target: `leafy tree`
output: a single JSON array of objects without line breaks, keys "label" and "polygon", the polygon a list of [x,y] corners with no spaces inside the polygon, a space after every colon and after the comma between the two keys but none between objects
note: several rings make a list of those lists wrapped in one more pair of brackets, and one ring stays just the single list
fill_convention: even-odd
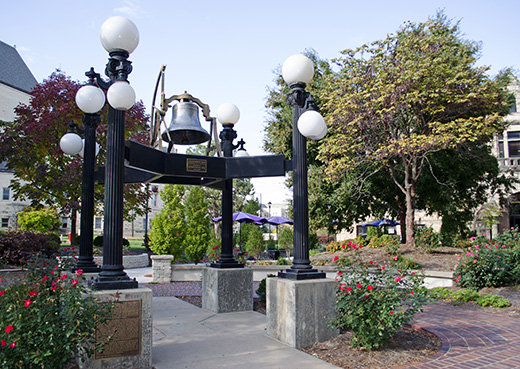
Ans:
[{"label": "leafy tree", "polygon": [[286,252],[286,257],[290,256],[293,249],[293,233],[292,229],[288,226],[283,226],[281,231],[279,235],[279,244]]},{"label": "leafy tree", "polygon": [[60,221],[56,209],[52,207],[44,207],[37,209],[30,207],[28,207],[17,214],[17,220],[20,230],[25,231],[31,231],[41,233],[56,233],[60,224]]},{"label": "leafy tree", "polygon": [[[59,70],[33,89],[30,104],[19,104],[15,109],[17,116],[14,122],[0,122],[0,161],[6,160],[8,168],[14,171],[14,178],[11,184],[15,199],[29,199],[33,206],[43,205],[56,206],[62,216],[70,216],[72,227],[72,240],[75,240],[77,212],[80,208],[82,169],[82,160],[79,156],[73,157],[63,154],[59,146],[60,139],[69,129],[68,125],[69,121],[81,122],[83,114],[75,103],[75,95],[81,84],[72,80]],[[126,113],[126,137],[145,143],[148,120],[142,102],[138,102]],[[126,221],[138,215],[144,215],[146,200],[148,193],[142,185],[126,185],[125,190],[124,212]],[[106,128],[108,106],[101,111],[101,123],[98,128],[97,140],[101,147],[97,163],[103,163],[105,158]],[[98,205],[103,203],[103,188],[97,185],[95,197]],[[102,212],[103,206],[98,206],[98,211]]]},{"label": "leafy tree", "polygon": [[153,252],[160,255],[168,254],[173,256],[174,262],[181,256],[186,233],[185,213],[182,201],[185,191],[184,186],[178,185],[166,185],[160,192],[161,199],[163,200],[163,208],[151,221],[152,228],[150,234],[150,247]]},{"label": "leafy tree", "polygon": [[455,149],[470,143],[486,144],[495,133],[504,130],[504,122],[500,117],[507,112],[507,94],[499,80],[490,80],[486,74],[489,68],[475,66],[479,50],[479,44],[461,39],[459,24],[453,24],[440,12],[436,17],[424,23],[408,23],[395,34],[383,40],[351,50],[342,51],[343,57],[335,61],[341,70],[331,77],[325,104],[329,114],[329,135],[320,145],[320,159],[326,163],[328,174],[332,176],[341,175],[347,170],[370,163],[385,171],[403,195],[406,211],[406,234],[407,244],[414,246],[414,214],[417,197],[417,186],[420,179],[429,168],[428,156],[443,149]]},{"label": "leafy tree", "polygon": [[245,224],[250,227],[250,231],[249,229],[247,240],[245,244],[248,254],[256,258],[265,250],[265,243],[263,237],[263,233],[260,227],[249,224]]},{"label": "leafy tree", "polygon": [[188,259],[196,264],[200,262],[203,259],[210,240],[211,230],[210,220],[208,212],[208,206],[205,197],[205,193],[202,188],[193,186],[189,190],[185,201],[186,225],[186,236],[184,242],[184,252]]}]

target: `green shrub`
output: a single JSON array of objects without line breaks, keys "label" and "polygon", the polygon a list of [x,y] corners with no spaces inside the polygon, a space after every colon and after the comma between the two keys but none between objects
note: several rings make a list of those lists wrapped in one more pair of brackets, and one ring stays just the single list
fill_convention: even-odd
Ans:
[{"label": "green shrub", "polygon": [[[293,232],[291,228],[287,226],[283,226],[281,231],[279,235],[279,246],[286,251],[287,258],[288,257],[292,254],[293,249],[293,238],[294,240]],[[309,252],[315,251],[315,249],[310,249]]]},{"label": "green shrub", "polygon": [[357,236],[352,242],[355,244],[363,247],[367,245],[368,244],[368,240],[361,236]]},{"label": "green shrub", "polygon": [[478,304],[484,307],[491,307],[500,308],[509,307],[510,303],[508,299],[503,298],[498,295],[492,295],[485,293],[479,293],[473,290],[462,289],[455,292],[450,289],[441,287],[437,287],[428,291],[429,296],[434,299],[451,300],[456,303],[476,302]]},{"label": "green shrub", "polygon": [[342,251],[345,249],[341,247],[342,245],[343,244],[337,241],[333,241],[327,245],[326,250],[328,252],[333,253],[337,252]]},{"label": "green shrub", "polygon": [[103,245],[103,235],[97,235],[93,240],[93,246],[98,247],[102,247]]},{"label": "green shrub", "polygon": [[484,307],[490,307],[501,308],[508,307],[511,305],[508,299],[503,298],[497,295],[490,295],[486,293],[483,293],[479,295],[481,296],[476,300],[476,303]]},{"label": "green shrub", "polygon": [[433,299],[440,299],[445,300],[452,299],[453,297],[454,292],[452,290],[442,287],[436,287],[429,290],[428,291],[428,295]]},{"label": "green shrub", "polygon": [[[104,238],[103,235],[97,235],[93,240],[93,246],[98,247],[103,247],[104,242]],[[128,248],[130,247],[130,243],[128,239],[124,238],[122,240],[122,246]]]},{"label": "green shrub", "polygon": [[276,265],[291,265],[291,261],[286,258],[283,257],[279,257],[276,261]]},{"label": "green shrub", "polygon": [[410,259],[399,254],[399,255],[393,257],[396,266],[401,269],[423,269],[422,265],[416,261],[412,259]]},{"label": "green shrub", "polygon": [[520,247],[520,233],[518,229],[513,227],[511,228],[506,230],[497,236],[495,241],[501,246],[503,245],[507,245],[508,247],[513,248]]},{"label": "green shrub", "polygon": [[382,236],[384,233],[384,228],[382,227],[367,226],[367,239],[368,243],[372,238]]},{"label": "green shrub", "polygon": [[256,258],[265,250],[265,244],[263,238],[263,234],[260,228],[256,226],[250,230],[247,241],[245,246],[247,253]]},{"label": "green shrub", "polygon": [[273,274],[269,274],[268,273],[267,278],[265,278],[260,281],[258,289],[257,288],[256,292],[259,297],[261,301],[266,302],[266,279],[268,278],[275,277],[277,276]]},{"label": "green shrub", "polygon": [[50,369],[61,368],[69,361],[79,354],[81,356],[91,356],[93,349],[100,350],[103,346],[94,340],[94,333],[97,326],[106,322],[110,315],[112,305],[98,303],[78,281],[81,270],[71,275],[64,274],[74,260],[39,259],[33,258],[28,267],[28,277],[23,283],[11,286],[0,292],[1,309],[0,314],[1,329],[0,334],[0,368],[46,368]]},{"label": "green shrub", "polygon": [[454,293],[452,297],[454,301],[460,301],[465,303],[467,302],[476,301],[479,297],[479,293],[473,290],[465,289],[461,289]]},{"label": "green shrub", "polygon": [[348,265],[348,268],[338,267],[338,284],[336,308],[337,312],[336,318],[331,322],[334,327],[352,330],[355,334],[350,344],[371,349],[385,346],[403,323],[409,323],[427,300],[427,295],[421,286],[424,281],[424,277],[412,271],[406,270],[398,271],[396,267],[389,268],[379,267],[372,262],[367,263],[359,259],[358,253],[354,249],[346,258],[336,260],[337,265]]},{"label": "green shrub", "polygon": [[510,262],[511,251],[504,245],[492,244],[486,244],[483,246],[477,245],[469,247],[463,255],[458,257],[458,262],[454,268],[455,272],[455,280],[456,284],[462,287],[478,290],[484,287],[498,287],[510,284],[513,280],[511,273],[511,268],[514,267]]},{"label": "green shrub", "polygon": [[398,251],[401,245],[399,238],[397,236],[393,236],[385,234],[385,235],[381,236],[380,238],[381,246],[385,248],[389,255],[395,255]]},{"label": "green shrub", "polygon": [[417,246],[425,251],[425,252],[430,253],[436,249],[441,246],[441,239],[440,234],[436,232],[430,227],[424,227],[416,230],[415,237],[415,241]]}]

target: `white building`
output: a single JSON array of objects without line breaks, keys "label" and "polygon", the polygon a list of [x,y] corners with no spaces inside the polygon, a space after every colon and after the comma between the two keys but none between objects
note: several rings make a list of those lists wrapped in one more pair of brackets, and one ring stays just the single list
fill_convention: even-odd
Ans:
[{"label": "white building", "polygon": [[[38,83],[20,56],[15,48],[0,41],[0,120],[8,122],[15,120],[15,115],[14,108],[21,103],[28,104],[31,98],[30,92]],[[0,200],[0,217],[1,221],[0,228],[2,230],[12,229],[16,228],[16,214],[30,203],[26,201],[15,201],[9,186],[13,177],[13,173],[7,170],[5,163],[0,163],[0,187],[2,191],[2,196]]]}]

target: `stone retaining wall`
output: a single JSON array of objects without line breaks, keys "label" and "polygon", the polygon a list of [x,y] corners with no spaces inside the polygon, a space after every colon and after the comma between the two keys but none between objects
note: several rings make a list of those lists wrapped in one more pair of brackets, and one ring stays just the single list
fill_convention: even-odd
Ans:
[{"label": "stone retaining wall", "polygon": [[[173,281],[202,281],[202,270],[208,266],[205,264],[170,264],[174,256],[168,255],[152,255],[152,283],[169,283]],[[453,284],[453,274],[449,272],[433,271],[425,271],[425,284],[428,288],[439,287],[451,287]],[[276,275],[280,271],[290,268],[290,265],[258,265],[252,264],[247,267],[253,268],[253,280],[257,283],[271,274]],[[334,266],[315,266],[314,268],[326,273],[327,278],[335,279],[337,274]]]},{"label": "stone retaining wall", "polygon": [[[124,269],[131,269],[149,267],[149,255],[146,253],[138,255],[123,255],[123,263]],[[103,261],[103,256],[94,256],[95,263],[101,266]]]}]

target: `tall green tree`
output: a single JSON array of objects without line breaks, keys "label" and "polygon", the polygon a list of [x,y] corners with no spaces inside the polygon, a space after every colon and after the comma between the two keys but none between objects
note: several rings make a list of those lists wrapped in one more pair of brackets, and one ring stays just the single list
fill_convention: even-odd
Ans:
[{"label": "tall green tree", "polygon": [[187,258],[196,264],[202,261],[209,243],[211,232],[210,218],[208,210],[208,205],[206,201],[205,192],[201,187],[192,186],[188,190],[184,205],[186,217],[186,236],[184,242],[184,251]]},{"label": "tall green tree", "polygon": [[478,44],[462,39],[458,23],[453,25],[442,12],[425,23],[407,23],[396,34],[357,49],[342,51],[343,56],[336,61],[339,71],[330,78],[325,105],[329,115],[329,135],[320,145],[319,159],[326,163],[329,176],[342,175],[346,171],[369,163],[385,171],[403,195],[406,211],[406,239],[408,245],[414,246],[414,218],[417,196],[417,184],[429,167],[428,155],[445,149],[455,149],[470,143],[486,144],[494,134],[504,129],[504,122],[501,117],[507,110],[508,97],[503,85],[487,76],[488,67],[475,66],[480,49]]},{"label": "tall green tree", "polygon": [[160,191],[160,195],[163,202],[163,206],[161,210],[151,221],[152,228],[150,232],[150,249],[155,253],[161,255],[172,255],[174,263],[182,255],[186,233],[185,209],[182,202],[185,192],[184,186],[180,185],[172,185],[168,184]]},{"label": "tall green tree", "polygon": [[[0,161],[7,161],[7,167],[14,171],[14,178],[11,184],[15,199],[28,199],[34,207],[41,204],[57,207],[62,216],[69,216],[71,220],[73,241],[75,238],[75,228],[77,212],[80,208],[82,172],[82,160],[80,156],[71,157],[63,153],[59,146],[60,139],[69,129],[68,125],[72,120],[80,125],[84,113],[75,105],[75,94],[82,85],[58,70],[47,79],[35,87],[31,93],[32,97],[29,104],[20,104],[15,109],[17,116],[14,122],[0,122]],[[140,142],[146,142],[147,124],[148,120],[142,102],[137,102],[126,114],[126,136]],[[144,215],[146,200],[149,194],[142,185],[125,185],[124,215],[127,221],[138,215]],[[101,145],[100,152],[97,158],[97,163],[103,163],[105,158],[106,128],[108,106],[101,111],[101,122],[98,128],[97,142]],[[100,185],[96,187],[97,211],[102,213],[103,189]]]}]

